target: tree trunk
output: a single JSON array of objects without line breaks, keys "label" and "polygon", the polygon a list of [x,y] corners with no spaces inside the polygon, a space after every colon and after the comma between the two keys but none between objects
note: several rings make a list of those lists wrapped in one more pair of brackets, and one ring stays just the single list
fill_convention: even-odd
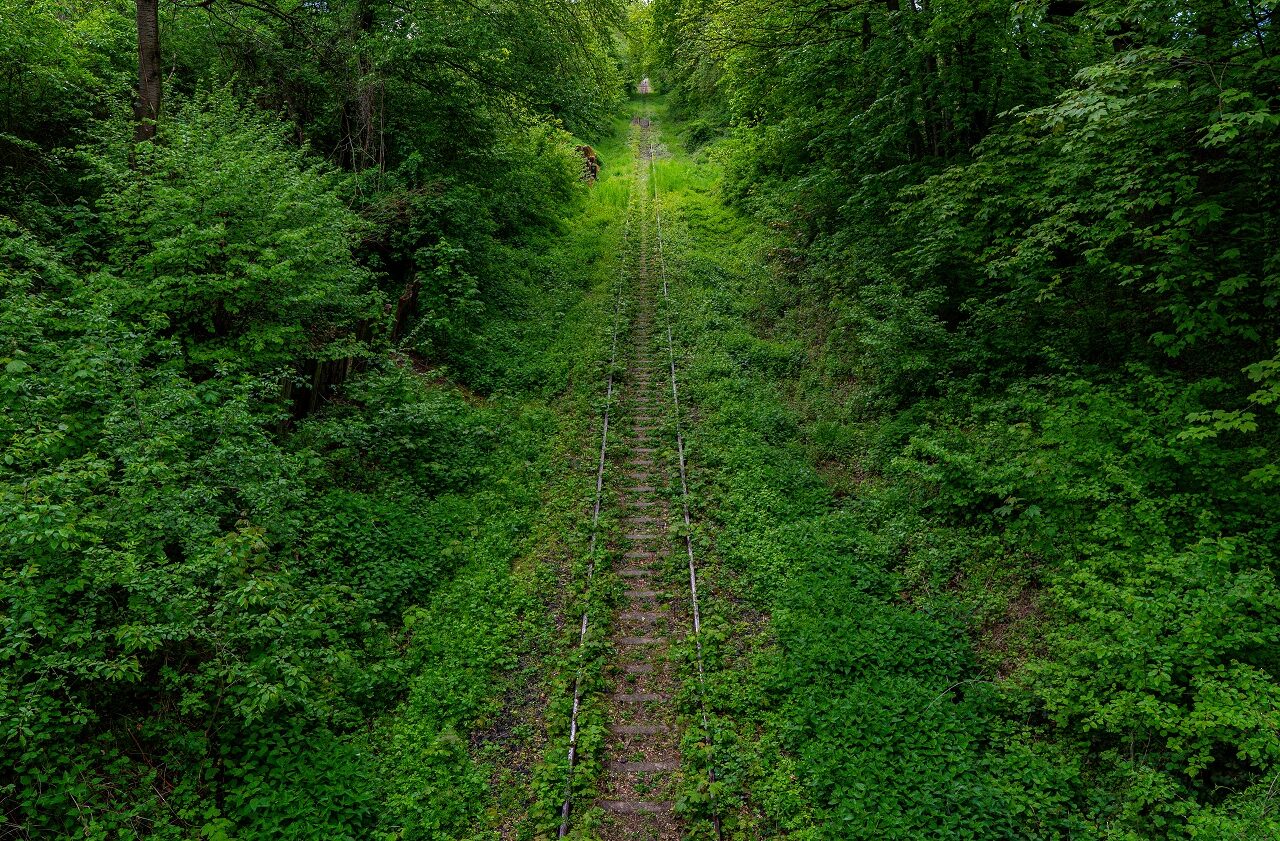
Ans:
[{"label": "tree trunk", "polygon": [[349,97],[343,106],[344,145],[349,153],[349,165],[354,172],[374,167],[380,170],[385,162],[381,127],[382,115],[382,80],[375,78],[372,58],[368,53],[367,35],[373,30],[375,22],[375,4],[370,0],[357,0],[351,35],[351,42],[355,57],[356,76]]},{"label": "tree trunk", "polygon": [[151,140],[155,135],[157,122],[160,114],[162,89],[160,47],[158,19],[158,0],[136,0],[137,33],[139,64],[139,94],[135,112],[136,120],[135,141]]}]

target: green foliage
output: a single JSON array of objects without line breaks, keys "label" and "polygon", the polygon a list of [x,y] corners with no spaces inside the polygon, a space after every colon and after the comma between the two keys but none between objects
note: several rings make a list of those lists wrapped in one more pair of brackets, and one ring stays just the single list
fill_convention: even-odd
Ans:
[{"label": "green foliage", "polygon": [[[841,147],[782,149],[779,139],[812,128],[788,106],[699,153],[701,176],[680,159],[658,165],[668,198],[689,395],[701,421],[689,434],[702,515],[715,527],[707,575],[750,603],[709,602],[715,637],[718,768],[736,829],[750,837],[866,838],[1264,837],[1276,831],[1267,803],[1275,778],[1277,581],[1274,550],[1280,502],[1265,479],[1275,436],[1270,363],[1249,362],[1272,351],[1265,280],[1203,293],[1148,277],[1226,276],[1211,244],[1227,225],[1254,266],[1272,259],[1264,237],[1250,237],[1273,195],[1233,203],[1222,219],[1193,221],[1178,211],[1136,207],[1150,196],[1121,174],[1140,169],[1143,186],[1182,178],[1180,165],[1149,156],[1150,145],[1121,106],[1099,108],[1098,122],[1045,130],[1037,122],[1068,107],[1066,98],[1007,125],[947,166],[903,164],[873,176],[854,153],[828,169]],[[1216,193],[1246,189],[1243,172],[1269,168],[1249,150],[1214,161]],[[728,193],[773,222],[773,236],[759,234],[717,202],[717,161],[728,169]],[[1182,338],[1152,341],[1165,306],[1189,313]],[[1143,120],[1185,120],[1197,112],[1155,100]],[[813,158],[794,174],[776,168],[791,152]],[[812,90],[784,78],[779,100]],[[1172,143],[1188,130],[1146,126]],[[1247,410],[1221,409],[1224,396],[1250,401]],[[787,61],[821,58],[818,48],[789,55]],[[1032,230],[1045,206],[1061,215]],[[728,72],[751,51],[727,52]],[[758,81],[728,76],[743,91]],[[1126,134],[1101,146],[1108,129]]]},{"label": "green foliage", "polygon": [[574,353],[595,339],[563,318],[598,280],[559,242],[587,195],[568,131],[606,128],[618,97],[611,2],[500,5],[492,15],[442,3],[297,2],[160,4],[166,95],[155,141],[134,144],[129,119],[137,56],[131,3],[0,2],[0,396],[0,796],[6,832],[27,837],[141,838],[464,838],[502,821],[522,782],[494,783],[503,758],[484,745],[517,658],[547,636],[529,570],[514,563],[530,551],[553,449],[565,446],[585,405],[549,406],[581,379]]},{"label": "green foliage", "polygon": [[[154,142],[133,143],[129,124],[136,56],[130,3],[0,0],[0,676],[0,795],[7,832],[36,838],[459,838],[550,826],[565,771],[556,750],[530,785],[518,779],[536,745],[563,737],[565,663],[541,685],[537,660],[554,647],[548,599],[571,573],[536,552],[574,553],[583,482],[570,461],[592,416],[616,249],[627,188],[615,111],[634,74],[652,74],[699,156],[661,159],[687,390],[698,421],[689,440],[711,579],[744,599],[708,601],[714,751],[730,832],[748,837],[1229,839],[1277,836],[1280,585],[1277,581],[1280,371],[1275,3],[1240,0],[1055,2],[681,0],[452,4],[429,0],[162,4],[165,106]],[[589,190],[570,131],[599,145],[606,171]],[[513,709],[556,696],[540,736]],[[689,790],[680,808],[704,815],[711,790]],[[763,219],[768,236],[725,209],[724,200]],[[604,738],[588,709],[584,747]]]},{"label": "green foliage", "polygon": [[287,143],[280,122],[239,106],[225,90],[172,108],[158,141],[131,148],[119,140],[108,148],[116,160],[103,161],[100,233],[96,236],[108,267],[91,278],[92,293],[115,304],[113,317],[183,337],[190,365],[262,371],[296,359],[301,349],[321,358],[341,355],[342,345],[329,349],[344,327],[376,312],[363,271],[351,254],[359,231],[358,218],[338,199],[336,178]]},{"label": "green foliage", "polygon": [[44,204],[70,200],[78,193],[74,173],[66,170],[66,161],[59,158],[57,149],[83,132],[86,120],[100,115],[113,99],[129,97],[134,70],[130,59],[135,48],[131,19],[118,4],[67,0],[5,0],[0,5],[0,18],[6,23],[0,35],[0,76],[6,81],[0,91],[0,212],[22,216],[28,223],[49,222]]},{"label": "green foliage", "polygon": [[[275,837],[368,837],[387,816],[393,785],[373,785],[373,747],[349,740],[409,691],[416,730],[390,725],[399,750],[416,754],[451,728],[461,730],[491,714],[492,676],[510,667],[516,613],[494,607],[526,598],[510,585],[510,563],[539,500],[534,464],[554,426],[542,411],[525,418],[519,405],[485,410],[401,367],[372,371],[354,387],[343,410],[307,420],[288,441],[274,441],[264,427],[271,418],[269,382],[224,377],[196,382],[181,375],[172,341],[166,368],[144,368],[138,357],[155,349],[118,325],[82,312],[60,325],[54,304],[32,294],[31,276],[9,276],[4,321],[31,341],[7,363],[5,416],[10,426],[0,503],[8,523],[0,534],[4,555],[4,743],[10,820],[33,831],[64,832],[81,825],[104,836],[141,826]],[[453,789],[414,790],[416,821],[460,833],[488,795],[487,778],[456,735],[434,766],[443,779],[473,781],[461,806]],[[54,255],[22,235],[8,239],[7,264],[37,267],[48,280],[66,271]],[[399,653],[402,620],[414,640],[408,660]],[[79,818],[76,804],[93,804],[95,819]],[[458,640],[465,644],[455,657],[436,656]],[[134,372],[122,397],[119,371]],[[432,644],[414,626],[436,629]],[[410,762],[396,773],[426,773]],[[459,597],[467,611],[454,620]]]}]

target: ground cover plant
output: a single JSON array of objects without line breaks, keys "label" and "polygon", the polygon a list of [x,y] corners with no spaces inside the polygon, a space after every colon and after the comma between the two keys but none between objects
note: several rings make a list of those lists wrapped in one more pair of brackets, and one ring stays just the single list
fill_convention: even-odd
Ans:
[{"label": "ground cover plant", "polygon": [[[692,340],[706,458],[716,467],[705,510],[722,524],[715,547],[773,622],[750,682],[725,692],[734,716],[756,704],[761,711],[740,771],[747,801],[769,832],[804,831],[816,837],[1228,838],[1273,836],[1278,714],[1275,645],[1274,333],[1274,110],[1270,4],[747,4],[690,4],[655,3],[654,60],[685,122],[685,143],[724,167],[724,181],[706,180],[674,210],[687,213]],[[774,233],[749,250],[739,226],[716,198],[767,221]],[[748,762],[776,745],[789,757],[784,765]]]},{"label": "ground cover plant", "polygon": [[[539,839],[556,835],[581,607],[600,620],[586,659],[576,838],[607,831],[593,799],[607,768],[602,647],[619,592],[584,588],[594,460],[632,179],[631,117],[651,118],[672,316],[704,605],[711,726],[702,732],[691,662],[681,694],[685,782],[673,809],[688,837],[749,839],[1247,839],[1280,837],[1280,466],[1280,225],[1277,12],[1272,0],[651,0],[491,0],[0,0],[0,836],[19,838]],[[632,94],[646,76],[661,95]]]},{"label": "ground cover plant", "polygon": [[5,68],[0,151],[3,357],[0,624],[0,789],[4,835],[35,838],[446,838],[498,832],[530,795],[488,733],[509,710],[508,688],[554,648],[552,566],[533,561],[550,541],[547,510],[575,511],[587,484],[555,457],[573,449],[593,411],[600,275],[568,232],[571,219],[596,224],[589,257],[608,260],[607,235],[569,132],[611,132],[620,91],[622,13],[607,3],[548,5],[536,14],[511,6],[482,19],[433,3],[158,3],[164,98],[131,114],[147,3],[0,3],[0,60]]}]

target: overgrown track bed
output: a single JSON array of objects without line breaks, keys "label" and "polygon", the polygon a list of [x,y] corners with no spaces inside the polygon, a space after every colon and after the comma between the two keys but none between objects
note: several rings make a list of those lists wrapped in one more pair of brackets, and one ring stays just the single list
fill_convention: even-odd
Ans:
[{"label": "overgrown track bed", "polygon": [[[606,635],[605,691],[600,699],[608,731],[603,748],[603,770],[595,804],[602,816],[598,834],[605,839],[679,839],[682,832],[673,808],[682,784],[681,742],[684,718],[677,704],[681,684],[676,653],[683,635],[692,638],[699,708],[703,694],[697,568],[689,533],[691,525],[672,322],[653,167],[655,133],[648,117],[633,120],[632,138],[635,149],[635,182],[626,222],[628,234],[615,314],[630,312],[621,373],[616,365],[622,325],[615,320],[615,359],[607,378],[591,548],[594,557],[603,507],[621,526],[597,564],[587,564],[589,589],[613,584],[621,594]],[[580,671],[575,684],[569,748],[570,775],[578,761],[579,714],[583,700],[583,677]],[[567,836],[584,804],[574,803],[570,792],[561,809],[560,837]],[[584,612],[579,639],[584,659],[592,635]],[[673,488],[680,498],[674,525],[667,491]],[[708,732],[705,709],[699,709],[703,733]]]}]

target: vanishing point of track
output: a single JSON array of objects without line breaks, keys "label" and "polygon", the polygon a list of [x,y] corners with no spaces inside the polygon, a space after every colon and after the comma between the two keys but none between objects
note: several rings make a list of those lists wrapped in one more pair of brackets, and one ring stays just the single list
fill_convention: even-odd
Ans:
[{"label": "vanishing point of track", "polygon": [[[623,258],[614,297],[612,350],[606,381],[586,579],[587,597],[580,623],[578,672],[575,679],[568,751],[569,777],[558,836],[568,835],[575,812],[589,804],[574,803],[572,776],[579,761],[580,715],[584,700],[584,661],[590,632],[609,640],[605,675],[610,689],[600,697],[609,733],[604,746],[604,772],[595,802],[605,816],[599,833],[603,839],[680,839],[681,831],[672,807],[681,778],[681,719],[675,704],[679,686],[672,654],[672,640],[682,627],[692,636],[697,695],[703,739],[711,733],[706,710],[697,568],[691,533],[687,464],[677,374],[672,311],[654,161],[657,146],[650,116],[633,119],[632,136],[637,166],[624,231]],[[613,573],[624,585],[623,603],[606,629],[589,628],[590,595]],[[601,513],[614,505],[623,530],[618,540],[601,537]],[[679,487],[679,529],[673,529],[666,487]],[[674,532],[688,577],[671,575]],[[608,543],[605,552],[596,553],[601,539]],[[625,353],[625,366],[619,369],[619,352]],[[663,329],[654,330],[660,313]],[[659,442],[669,434],[666,448]]]}]

